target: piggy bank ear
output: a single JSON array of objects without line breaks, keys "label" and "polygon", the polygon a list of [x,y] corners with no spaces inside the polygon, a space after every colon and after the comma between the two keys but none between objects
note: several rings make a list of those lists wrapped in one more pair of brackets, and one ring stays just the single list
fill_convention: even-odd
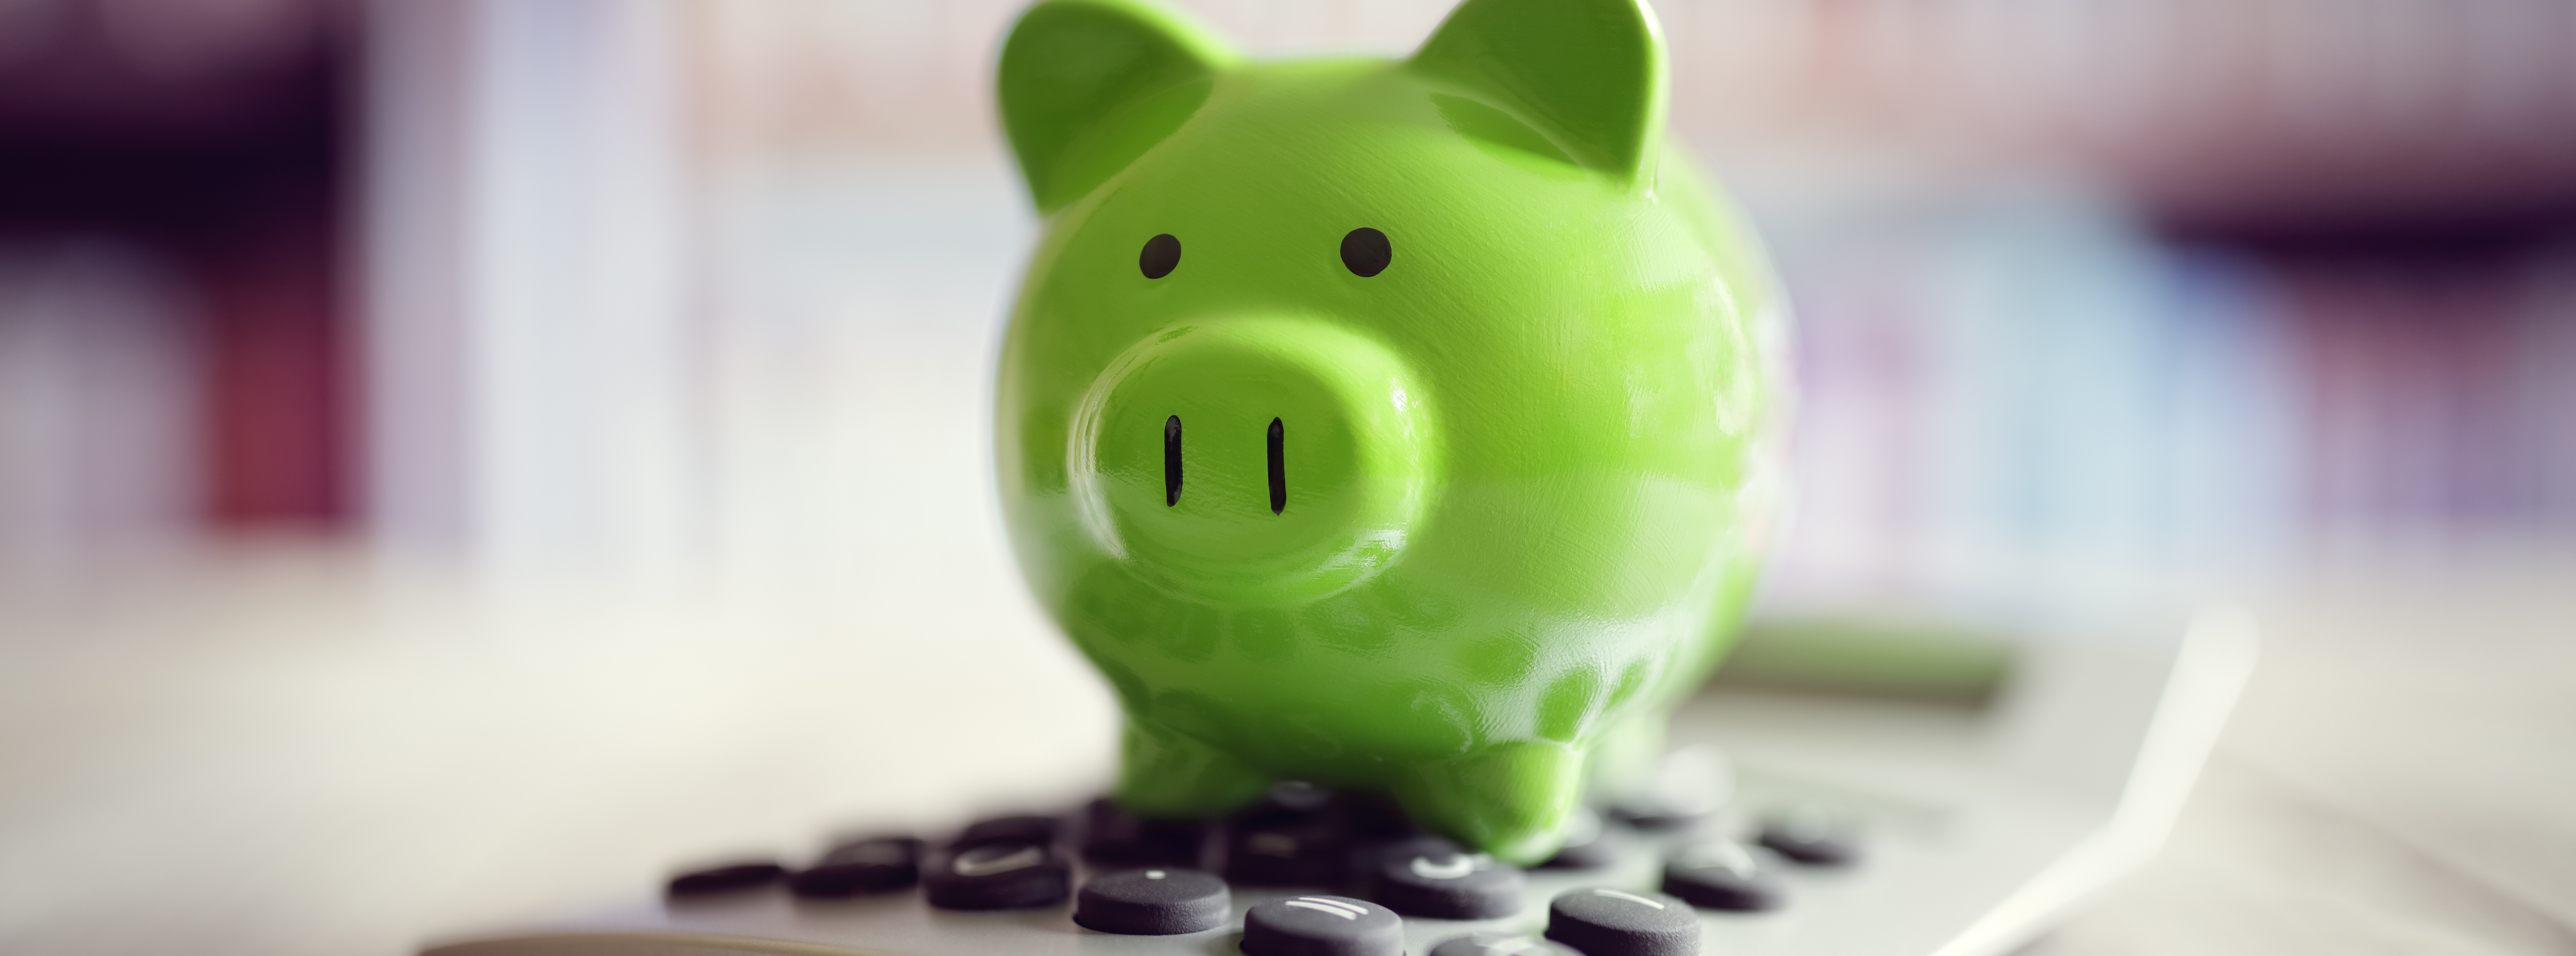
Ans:
[{"label": "piggy bank ear", "polygon": [[1169,11],[1131,0],[1047,0],[1025,12],[1003,46],[996,85],[1003,125],[1040,212],[1049,213],[1080,198],[1178,128],[1204,100],[1212,75],[1234,62],[1237,56],[1208,30]]},{"label": "piggy bank ear", "polygon": [[1548,131],[1577,162],[1633,182],[1650,181],[1665,114],[1666,62],[1660,27],[1643,0],[1465,0],[1409,60],[1415,71],[1462,86]]}]

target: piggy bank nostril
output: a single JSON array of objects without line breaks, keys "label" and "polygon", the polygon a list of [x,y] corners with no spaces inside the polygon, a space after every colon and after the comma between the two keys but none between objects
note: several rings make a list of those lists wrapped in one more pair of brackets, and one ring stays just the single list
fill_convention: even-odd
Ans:
[{"label": "piggy bank nostril", "polygon": [[1179,242],[1172,234],[1158,234],[1147,241],[1139,255],[1139,269],[1147,279],[1160,279],[1174,271],[1181,257],[1181,247]]},{"label": "piggy bank nostril", "polygon": [[1275,417],[1267,428],[1267,472],[1270,510],[1275,514],[1282,514],[1286,501],[1286,476],[1284,456],[1284,427],[1281,419]]},{"label": "piggy bank nostril", "polygon": [[1365,278],[1373,277],[1384,271],[1391,262],[1391,243],[1385,233],[1375,228],[1361,227],[1346,234],[1340,245],[1340,256],[1347,269],[1355,275]]},{"label": "piggy bank nostril", "polygon": [[1181,494],[1183,481],[1182,444],[1182,424],[1179,416],[1175,415],[1168,418],[1164,426],[1164,475],[1167,506],[1175,506]]}]

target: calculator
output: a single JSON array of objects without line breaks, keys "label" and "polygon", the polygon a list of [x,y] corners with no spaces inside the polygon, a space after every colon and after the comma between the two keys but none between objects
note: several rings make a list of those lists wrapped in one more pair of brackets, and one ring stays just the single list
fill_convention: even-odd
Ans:
[{"label": "calculator", "polygon": [[1417,828],[1387,798],[1284,782],[1249,807],[1213,820],[1139,819],[1107,800],[984,819],[951,834],[886,832],[819,848],[810,860],[747,859],[671,875],[662,898],[545,924],[460,935],[425,946],[422,956],[713,956],[720,953],[819,956],[1588,956],[1969,956],[2010,951],[2157,851],[2253,664],[2257,627],[2243,612],[2217,609],[2106,624],[1973,629],[1927,619],[1818,617],[1757,623],[1719,679],[1675,711],[1670,752],[1643,793],[1582,811],[1562,851],[1533,867],[1514,867]]}]

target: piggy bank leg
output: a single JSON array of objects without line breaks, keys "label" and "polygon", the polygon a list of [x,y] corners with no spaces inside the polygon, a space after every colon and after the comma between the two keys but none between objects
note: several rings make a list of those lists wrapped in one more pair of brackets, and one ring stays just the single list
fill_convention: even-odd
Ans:
[{"label": "piggy bank leg", "polygon": [[1531,864],[1548,857],[1562,844],[1564,829],[1577,807],[1582,792],[1586,753],[1579,748],[1551,743],[1507,744],[1414,768],[1396,787],[1396,796],[1416,821],[1513,864]]},{"label": "piggy bank leg", "polygon": [[1132,812],[1155,817],[1207,817],[1227,812],[1258,797],[1270,783],[1270,778],[1232,756],[1184,734],[1130,717],[1123,733],[1120,773],[1115,795],[1117,802]]}]

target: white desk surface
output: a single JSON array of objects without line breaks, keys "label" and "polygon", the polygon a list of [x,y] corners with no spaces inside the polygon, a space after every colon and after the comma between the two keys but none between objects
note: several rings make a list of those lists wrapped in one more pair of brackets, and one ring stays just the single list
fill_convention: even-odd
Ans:
[{"label": "white desk surface", "polygon": [[[1082,793],[1098,785],[1112,753],[1109,699],[1013,591],[955,602],[948,614],[870,612],[925,603],[854,593],[803,607],[763,598],[678,601],[669,589],[534,588],[499,605],[470,603],[424,575],[374,572],[344,553],[289,545],[108,588],[21,590],[0,601],[0,953],[395,956],[428,935],[579,911],[647,895],[672,864],[750,850],[802,855],[833,829],[893,823],[937,829],[972,815]],[[2041,955],[2576,952],[2576,592],[2567,563],[2517,562],[2472,572],[2349,572],[2254,596],[2269,635],[2263,661],[2164,856],[2032,948]]]}]

